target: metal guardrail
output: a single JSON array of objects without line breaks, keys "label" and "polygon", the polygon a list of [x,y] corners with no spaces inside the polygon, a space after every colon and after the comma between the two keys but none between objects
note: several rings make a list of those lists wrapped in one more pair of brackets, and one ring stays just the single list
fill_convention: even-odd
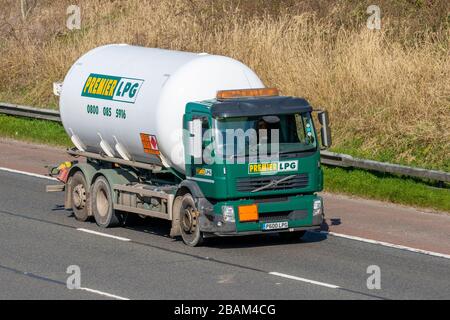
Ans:
[{"label": "metal guardrail", "polygon": [[[321,151],[321,162],[326,165],[347,168],[351,167],[361,169],[410,177],[433,180],[440,182],[445,182],[450,183],[450,173],[448,172],[433,170],[394,164],[362,159],[354,158],[350,155],[335,153],[327,151]],[[24,117],[29,118],[40,119],[52,121],[61,122],[60,115],[58,111],[11,104],[0,102],[0,113],[4,114]]]},{"label": "metal guardrail", "polygon": [[326,165],[342,167],[351,167],[355,168],[399,175],[410,177],[433,180],[441,182],[450,182],[450,173],[442,171],[432,170],[395,164],[363,159],[354,158],[350,155],[335,153],[327,151],[321,151],[321,162]]},{"label": "metal guardrail", "polygon": [[61,122],[59,111],[32,107],[12,104],[0,102],[0,113],[3,114],[18,116],[29,118],[39,119],[58,122]]}]

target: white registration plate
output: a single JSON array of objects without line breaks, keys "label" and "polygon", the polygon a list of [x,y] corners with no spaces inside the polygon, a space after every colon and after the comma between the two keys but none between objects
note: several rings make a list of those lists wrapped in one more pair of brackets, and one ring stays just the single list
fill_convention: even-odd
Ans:
[{"label": "white registration plate", "polygon": [[283,229],[287,229],[288,227],[288,222],[286,221],[282,222],[278,222],[264,223],[263,226],[263,230],[272,230]]}]

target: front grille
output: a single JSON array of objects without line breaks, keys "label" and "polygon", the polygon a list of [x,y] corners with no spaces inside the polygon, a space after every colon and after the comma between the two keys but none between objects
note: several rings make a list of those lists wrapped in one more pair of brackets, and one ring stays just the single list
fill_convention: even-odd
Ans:
[{"label": "front grille", "polygon": [[262,222],[275,222],[293,220],[302,220],[307,218],[308,214],[307,210],[294,210],[292,211],[279,212],[269,213],[260,213],[259,216],[259,221]]},{"label": "front grille", "polygon": [[[251,192],[251,191],[264,186],[270,183],[275,180],[280,180],[287,177],[287,174],[282,176],[267,176],[244,178],[238,178],[236,182],[236,187],[237,191],[242,192]],[[267,191],[271,191],[289,189],[307,187],[309,180],[308,174],[304,173],[305,174],[297,174],[293,177],[287,180],[274,185],[264,189],[260,192]]]},{"label": "front grille", "polygon": [[289,198],[287,197],[272,197],[268,198],[256,198],[254,199],[254,203],[266,203],[281,202],[285,202],[289,200]]}]

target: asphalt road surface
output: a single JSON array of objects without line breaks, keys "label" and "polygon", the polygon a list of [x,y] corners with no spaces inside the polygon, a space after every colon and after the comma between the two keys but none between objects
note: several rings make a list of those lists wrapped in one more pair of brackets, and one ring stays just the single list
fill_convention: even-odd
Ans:
[{"label": "asphalt road surface", "polygon": [[[198,248],[187,247],[181,241],[168,238],[169,228],[168,222],[148,218],[140,223],[121,228],[101,229],[93,222],[84,223],[76,221],[70,212],[63,209],[63,193],[45,193],[45,185],[55,183],[49,180],[0,171],[0,299],[366,299],[450,299],[450,259],[438,257],[317,233],[307,233],[304,238],[292,243],[283,242],[277,235],[210,239],[205,246]],[[81,289],[68,289],[66,283],[68,276],[67,267],[77,265],[81,272]],[[369,290],[367,286],[367,268],[373,265],[380,267],[381,288]]]}]

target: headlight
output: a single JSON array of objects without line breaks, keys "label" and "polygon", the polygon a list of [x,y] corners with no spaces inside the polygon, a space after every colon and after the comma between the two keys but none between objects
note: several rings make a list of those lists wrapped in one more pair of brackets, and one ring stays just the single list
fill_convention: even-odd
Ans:
[{"label": "headlight", "polygon": [[322,205],[322,201],[320,200],[314,200],[313,204],[313,208],[314,210],[321,209]]},{"label": "headlight", "polygon": [[322,201],[320,200],[314,200],[313,205],[313,216],[320,215],[322,212]]},{"label": "headlight", "polygon": [[235,222],[235,217],[234,208],[231,206],[222,206],[222,210],[223,220],[226,222]]}]

